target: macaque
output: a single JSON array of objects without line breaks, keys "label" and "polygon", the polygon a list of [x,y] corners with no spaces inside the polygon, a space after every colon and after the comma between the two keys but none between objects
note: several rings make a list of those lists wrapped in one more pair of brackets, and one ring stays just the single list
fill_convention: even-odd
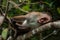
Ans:
[{"label": "macaque", "polygon": [[38,27],[51,21],[52,19],[53,18],[49,15],[48,14],[47,12],[31,12],[27,14],[26,15],[16,16],[11,19],[13,24],[14,24],[16,29],[20,30],[20,34],[22,31],[23,33],[27,31],[31,31],[30,30]]}]

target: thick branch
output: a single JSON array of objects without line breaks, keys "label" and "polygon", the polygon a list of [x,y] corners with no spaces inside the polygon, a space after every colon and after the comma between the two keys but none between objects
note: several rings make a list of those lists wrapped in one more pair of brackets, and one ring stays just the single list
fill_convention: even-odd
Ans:
[{"label": "thick branch", "polygon": [[60,28],[60,21],[55,21],[57,22],[51,22],[41,26],[25,34],[19,37],[21,38],[22,36],[22,39],[30,38],[30,37],[39,32],[41,32],[47,30],[48,30],[53,27],[54,28]]}]

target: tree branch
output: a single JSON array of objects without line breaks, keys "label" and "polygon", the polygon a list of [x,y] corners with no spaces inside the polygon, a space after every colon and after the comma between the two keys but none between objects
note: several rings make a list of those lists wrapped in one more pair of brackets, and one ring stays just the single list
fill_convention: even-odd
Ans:
[{"label": "tree branch", "polygon": [[49,30],[51,28],[60,28],[60,21],[55,21],[57,22],[51,22],[41,26],[35,29],[34,29],[31,31],[21,36],[19,36],[20,39],[24,39],[29,38],[35,34],[39,32],[46,31],[44,30]]}]

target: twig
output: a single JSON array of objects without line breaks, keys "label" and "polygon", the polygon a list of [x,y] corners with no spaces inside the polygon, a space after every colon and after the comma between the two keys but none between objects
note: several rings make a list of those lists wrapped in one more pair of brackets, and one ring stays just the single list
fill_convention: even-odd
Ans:
[{"label": "twig", "polygon": [[8,3],[9,0],[7,0],[6,6],[5,15],[6,18],[8,10],[9,6],[8,8],[9,5],[9,1]]},{"label": "twig", "polygon": [[[11,29],[15,32],[14,37],[16,36],[16,31],[12,26],[11,28],[11,24],[13,26],[11,21],[9,17],[8,16],[6,17],[9,22],[9,29]],[[10,33],[11,33],[11,32],[10,31]]]},{"label": "twig", "polygon": [[43,40],[51,36],[52,35],[57,33],[59,31],[55,30],[53,32],[46,36],[41,39],[42,40]]},{"label": "twig", "polygon": [[5,7],[7,6],[1,5],[0,4],[1,7]]},{"label": "twig", "polygon": [[34,5],[32,4],[37,4],[41,2],[31,3],[27,3],[23,2],[23,3],[17,5],[20,6],[24,4],[27,4],[32,5],[30,4]]},{"label": "twig", "polygon": [[5,14],[0,7],[1,15],[4,16],[5,16]]},{"label": "twig", "polygon": [[18,6],[19,5],[12,1],[9,1],[9,3],[13,4],[15,8],[17,8],[22,11],[26,13],[30,13],[29,12],[22,9]]}]

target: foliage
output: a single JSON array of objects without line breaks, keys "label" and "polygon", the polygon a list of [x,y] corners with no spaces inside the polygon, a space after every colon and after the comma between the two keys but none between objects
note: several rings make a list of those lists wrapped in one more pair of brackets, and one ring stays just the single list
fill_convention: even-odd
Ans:
[{"label": "foliage", "polygon": [[7,28],[3,30],[2,33],[2,38],[5,40],[6,40],[8,31],[8,28]]},{"label": "foliage", "polygon": [[[24,11],[23,11],[19,10],[20,9],[13,7],[15,6],[9,3],[8,13],[7,11],[9,18],[13,18],[11,17],[18,15],[24,15],[28,13],[24,12],[25,11],[31,12],[29,11],[38,11],[45,12],[43,11],[47,12],[51,12],[50,13],[53,18],[53,20],[57,20],[60,19],[60,6],[56,4],[59,4],[59,0],[22,0],[24,1],[20,0],[13,0],[13,3],[14,1],[17,5],[18,3],[19,8],[23,9],[24,10]],[[5,11],[7,0],[3,0],[1,6],[2,4],[2,9],[4,13]],[[7,33],[8,29],[5,29],[5,32],[3,29],[2,36],[5,40],[7,36]],[[2,24],[3,28],[5,28],[7,27],[7,23],[5,21],[3,25]],[[38,40],[35,38],[35,37],[31,39],[33,40]],[[48,32],[49,31],[45,32],[48,33]],[[50,38],[53,40],[51,37]],[[47,40],[49,40],[48,38]],[[50,29],[50,31],[51,31],[51,30]]]}]

